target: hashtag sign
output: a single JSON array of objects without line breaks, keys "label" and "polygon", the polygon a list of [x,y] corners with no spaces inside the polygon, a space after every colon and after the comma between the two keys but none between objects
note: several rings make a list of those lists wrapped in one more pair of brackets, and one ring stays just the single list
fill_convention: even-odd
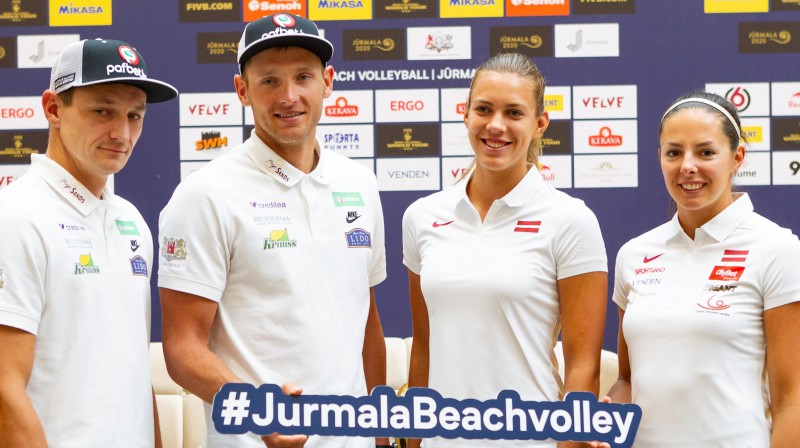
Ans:
[{"label": "hashtag sign", "polygon": [[238,393],[234,391],[231,391],[226,399],[223,400],[221,414],[225,425],[230,425],[232,420],[234,425],[241,425],[243,419],[249,417],[249,411],[250,401],[248,398],[248,393],[244,391]]}]

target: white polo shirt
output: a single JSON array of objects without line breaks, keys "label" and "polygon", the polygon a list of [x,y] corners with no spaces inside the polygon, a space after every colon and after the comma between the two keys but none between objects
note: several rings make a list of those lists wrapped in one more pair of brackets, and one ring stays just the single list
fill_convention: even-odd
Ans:
[{"label": "white polo shirt", "polygon": [[[188,177],[178,187],[160,217],[160,253],[159,286],[198,295],[220,303],[211,331],[210,347],[242,380],[255,384],[292,382],[302,387],[307,394],[366,395],[362,355],[365,328],[370,304],[369,289],[386,277],[383,217],[375,176],[366,167],[330,151],[321,151],[317,169],[306,175],[276,155],[254,133],[245,143]],[[210,447],[264,446],[257,436],[218,436],[209,417],[209,443]],[[308,447],[369,447],[375,439],[311,438]]]},{"label": "white polo shirt", "polygon": [[625,311],[623,329],[631,363],[632,401],[642,407],[643,415],[636,439],[636,447],[769,447],[770,423],[764,415],[769,406],[765,381],[765,338],[763,328],[763,311],[800,300],[800,268],[797,263],[800,241],[789,231],[756,214],[747,194],[740,194],[730,206],[696,231],[694,242],[682,231],[676,216],[670,221],[628,242],[620,249],[616,264],[614,301]]},{"label": "white polo shirt", "polygon": [[[542,180],[539,172],[533,167],[514,189],[491,206],[483,222],[466,194],[467,180],[414,202],[405,213],[403,220],[403,242],[404,264],[413,272],[421,276],[421,287],[429,313],[430,335],[429,387],[450,398],[484,400],[496,397],[501,390],[516,390],[524,400],[556,401],[562,398],[562,388],[553,351],[560,328],[560,318],[557,280],[590,272],[607,271],[606,251],[596,217],[581,201],[556,190]],[[554,442],[463,440],[430,439],[424,442],[424,447],[525,446],[555,446]]]},{"label": "white polo shirt", "polygon": [[33,368],[27,391],[45,430],[49,447],[151,447],[153,443],[153,421],[148,349],[150,314],[150,270],[153,252],[152,238],[147,225],[137,210],[128,202],[105,191],[100,201],[57,163],[43,155],[32,155],[30,171],[0,193],[0,308],[0,324],[21,329],[36,335]]}]

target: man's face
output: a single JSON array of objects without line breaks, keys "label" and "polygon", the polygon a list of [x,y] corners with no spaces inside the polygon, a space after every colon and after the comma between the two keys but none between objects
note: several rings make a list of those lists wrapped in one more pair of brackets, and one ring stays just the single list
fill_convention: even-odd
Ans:
[{"label": "man's face", "polygon": [[313,53],[300,47],[282,47],[268,49],[253,56],[246,64],[244,78],[237,75],[234,80],[237,92],[243,105],[251,107],[254,115],[256,134],[272,149],[281,155],[287,152],[313,147],[316,137],[316,126],[321,117],[323,99],[329,97],[332,91],[333,71],[331,67],[323,67],[320,58]]},{"label": "man's face", "polygon": [[86,185],[91,185],[90,180],[119,172],[126,164],[141,133],[146,106],[146,93],[139,88],[123,84],[102,84],[74,88],[71,103],[67,105],[56,95],[45,100],[45,106],[52,128],[57,129],[61,147],[51,155],[78,180]]}]

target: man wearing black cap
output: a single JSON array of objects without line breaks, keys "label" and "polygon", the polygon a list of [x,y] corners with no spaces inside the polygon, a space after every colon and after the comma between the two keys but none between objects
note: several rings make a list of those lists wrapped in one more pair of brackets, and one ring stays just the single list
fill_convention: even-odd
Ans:
[{"label": "man wearing black cap", "polygon": [[[332,152],[321,151],[315,135],[324,99],[331,95],[334,71],[328,64],[334,47],[322,37],[312,21],[283,12],[248,23],[238,47],[239,73],[233,79],[241,104],[252,109],[256,127],[248,141],[189,176],[180,184],[161,215],[159,227],[160,253],[159,284],[161,291],[164,349],[169,371],[174,380],[209,403],[224,383],[283,384],[287,394],[312,394],[364,396],[371,387],[385,383],[385,346],[372,288],[386,277],[382,210],[374,174],[360,164]],[[221,435],[207,414],[209,447],[267,447],[289,446],[367,448],[376,446],[374,439],[292,436]]]},{"label": "man wearing black cap", "polygon": [[52,69],[50,87],[42,94],[42,105],[50,127],[46,155],[32,155],[30,171],[0,193],[0,266],[4,278],[0,287],[0,447],[136,447],[159,446],[149,370],[150,284],[153,251],[151,234],[138,209],[109,190],[106,179],[124,167],[141,133],[146,104],[174,99],[178,92],[168,84],[147,77],[147,69],[140,52],[123,41],[98,39],[80,41],[66,46]]}]

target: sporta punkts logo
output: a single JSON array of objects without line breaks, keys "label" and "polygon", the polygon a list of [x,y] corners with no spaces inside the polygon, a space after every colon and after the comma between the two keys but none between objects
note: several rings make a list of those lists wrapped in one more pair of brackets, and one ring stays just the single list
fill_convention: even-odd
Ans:
[{"label": "sporta punkts logo", "polygon": [[291,28],[295,26],[295,22],[294,18],[288,15],[284,14],[278,14],[273,17],[273,22],[278,26],[284,28]]},{"label": "sporta punkts logo", "polygon": [[118,51],[123,60],[132,65],[138,65],[139,60],[138,56],[135,51],[131,48],[127,46],[120,46]]}]

